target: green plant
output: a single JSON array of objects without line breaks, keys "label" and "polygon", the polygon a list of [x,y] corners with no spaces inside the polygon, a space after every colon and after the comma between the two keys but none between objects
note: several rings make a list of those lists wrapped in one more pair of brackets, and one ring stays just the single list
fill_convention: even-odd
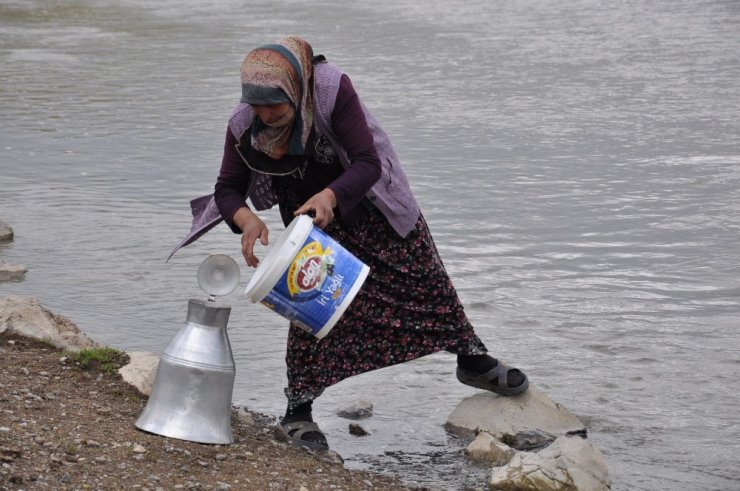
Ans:
[{"label": "green plant", "polygon": [[128,363],[129,357],[126,353],[107,346],[106,347],[88,348],[70,354],[69,359],[83,369],[90,370],[98,370],[107,373],[111,373]]}]

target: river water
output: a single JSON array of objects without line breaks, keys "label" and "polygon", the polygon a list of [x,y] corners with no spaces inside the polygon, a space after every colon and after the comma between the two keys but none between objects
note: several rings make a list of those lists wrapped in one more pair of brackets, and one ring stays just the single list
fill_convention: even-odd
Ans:
[{"label": "river water", "polygon": [[[657,0],[652,2],[448,0],[377,0],[373,3],[280,1],[136,0],[3,0],[0,7],[0,217],[15,228],[15,242],[0,249],[1,258],[30,268],[24,282],[0,284],[0,294],[36,295],[50,310],[70,317],[96,340],[122,349],[161,352],[184,323],[187,298],[205,298],[196,283],[196,269],[209,253],[226,253],[239,260],[239,238],[221,226],[165,263],[165,258],[190,227],[188,200],[211,191],[219,166],[227,116],[240,93],[239,66],[246,50],[289,34],[300,34],[350,74],[355,86],[393,138],[445,262],[473,324],[494,355],[526,369],[532,382],[587,423],[591,441],[605,454],[617,490],[740,489],[740,329],[740,2],[733,0]],[[464,463],[460,442],[441,428],[458,401],[476,392],[454,380],[454,356],[440,354],[357,377],[330,388],[316,403],[315,416],[348,466],[397,473],[409,481],[451,489],[482,488],[487,470]],[[229,330],[237,366],[235,401],[277,417],[283,411],[285,323],[275,314],[242,298],[250,271],[242,264],[242,285],[223,300],[233,306]],[[347,433],[347,421],[334,417],[337,406],[361,397],[374,402],[375,416],[363,423],[372,435],[359,440]],[[281,229],[275,210],[262,214],[276,238]]]}]

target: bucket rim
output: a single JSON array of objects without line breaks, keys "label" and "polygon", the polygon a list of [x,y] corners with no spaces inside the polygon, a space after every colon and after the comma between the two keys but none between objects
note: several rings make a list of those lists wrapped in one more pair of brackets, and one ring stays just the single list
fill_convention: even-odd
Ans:
[{"label": "bucket rim", "polygon": [[254,303],[258,303],[264,299],[281,277],[285,269],[291,262],[310,233],[313,227],[313,219],[307,215],[300,215],[293,220],[284,231],[256,269],[245,289],[245,295]]}]

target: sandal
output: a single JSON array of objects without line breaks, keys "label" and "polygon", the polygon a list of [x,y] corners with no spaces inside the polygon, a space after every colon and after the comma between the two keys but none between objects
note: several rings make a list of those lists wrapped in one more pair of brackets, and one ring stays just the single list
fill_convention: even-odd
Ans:
[{"label": "sandal", "polygon": [[323,443],[302,438],[309,433],[317,433],[324,436],[316,423],[311,421],[294,421],[278,425],[279,434],[286,439],[290,443],[302,447],[308,448],[312,450],[323,451],[330,450],[325,438]]},{"label": "sandal", "polygon": [[508,372],[512,370],[517,370],[519,369],[509,367],[500,362],[497,366],[488,371],[481,374],[465,370],[458,367],[456,373],[457,379],[462,383],[466,385],[489,391],[505,396],[512,396],[520,394],[527,390],[529,383],[527,375],[520,371],[525,380],[519,385],[513,387],[508,385]]}]

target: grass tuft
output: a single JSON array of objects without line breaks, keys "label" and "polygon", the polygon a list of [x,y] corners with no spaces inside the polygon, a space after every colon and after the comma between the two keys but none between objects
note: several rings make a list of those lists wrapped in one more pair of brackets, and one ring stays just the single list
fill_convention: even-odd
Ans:
[{"label": "grass tuft", "polygon": [[81,368],[87,370],[96,370],[108,373],[112,373],[129,362],[129,356],[124,352],[106,346],[106,347],[91,348],[83,349],[75,353],[69,353],[68,358]]}]

